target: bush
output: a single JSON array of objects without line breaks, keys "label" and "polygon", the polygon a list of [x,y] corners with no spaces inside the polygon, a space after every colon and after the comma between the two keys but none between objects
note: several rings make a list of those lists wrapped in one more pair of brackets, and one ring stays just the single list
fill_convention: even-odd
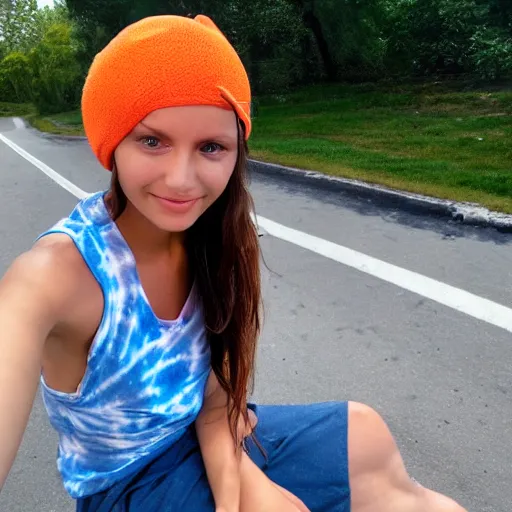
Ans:
[{"label": "bush", "polygon": [[5,101],[15,103],[26,103],[31,101],[32,95],[31,89],[32,73],[30,62],[26,55],[18,52],[13,52],[6,56],[0,63],[0,101]]},{"label": "bush", "polygon": [[6,73],[1,72],[1,63],[0,66],[0,102],[11,102],[15,95],[13,87],[8,79]]}]

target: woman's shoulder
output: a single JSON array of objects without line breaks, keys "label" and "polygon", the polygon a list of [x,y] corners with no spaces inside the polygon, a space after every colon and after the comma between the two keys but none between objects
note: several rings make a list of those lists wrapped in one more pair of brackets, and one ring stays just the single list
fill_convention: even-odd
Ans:
[{"label": "woman's shoulder", "polygon": [[62,305],[68,304],[76,297],[80,297],[80,291],[88,288],[86,284],[95,281],[74,242],[69,236],[59,233],[53,233],[39,239],[31,248],[17,257],[6,272],[4,279],[32,290],[38,296],[44,295]]},{"label": "woman's shoulder", "polygon": [[57,272],[64,277],[68,277],[73,280],[81,277],[82,271],[87,269],[81,254],[72,238],[66,234],[62,233],[51,233],[35,241],[34,245],[23,256],[28,266],[32,267],[32,271],[47,272],[51,273]]},{"label": "woman's shoulder", "polygon": [[65,235],[52,234],[39,240],[28,250],[17,257],[8,268],[0,281],[0,315],[20,317],[33,324],[42,332],[49,332],[57,325],[70,323],[84,301],[89,302],[99,296],[94,279],[72,240]]},{"label": "woman's shoulder", "polygon": [[66,234],[62,233],[51,233],[39,239],[33,246],[29,252],[31,253],[30,259],[35,271],[38,266],[41,272],[47,271],[51,274],[59,276],[59,281],[62,286],[67,286],[71,293],[82,290],[87,289],[87,283],[96,282],[94,277],[81,252],[72,238]]}]

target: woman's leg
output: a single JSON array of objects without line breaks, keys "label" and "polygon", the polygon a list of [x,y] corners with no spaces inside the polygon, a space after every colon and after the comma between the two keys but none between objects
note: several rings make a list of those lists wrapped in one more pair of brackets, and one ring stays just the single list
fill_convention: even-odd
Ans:
[{"label": "woman's leg", "polygon": [[449,498],[420,486],[409,477],[402,458],[394,439],[383,419],[372,409],[364,405],[356,403],[349,403],[348,426],[348,454],[352,512],[465,512],[463,508]]},{"label": "woman's leg", "polygon": [[279,491],[286,494],[286,490],[300,500],[312,512],[350,512],[350,492],[348,480],[347,427],[348,415],[348,406],[346,402],[329,402],[317,404],[282,406],[266,406],[254,407],[258,422],[255,433],[267,456],[263,455],[251,440],[247,442],[250,457],[269,479],[280,487]]},{"label": "woman's leg", "polygon": [[382,418],[371,408],[357,403],[328,403],[297,406],[274,406],[257,408],[258,423],[256,434],[268,453],[268,461],[264,459],[256,447],[252,446],[250,452],[252,458],[271,480],[302,500],[314,512],[466,512],[463,508],[451,499],[417,484],[408,476],[403,460],[391,433]]},{"label": "woman's leg", "polygon": [[290,493],[271,481],[254,463],[245,452],[242,457],[241,468],[241,503],[240,512],[309,512],[302,502]]},{"label": "woman's leg", "polygon": [[[286,496],[286,491],[299,498],[313,512],[465,512],[462,508],[450,499],[417,485],[409,478],[394,440],[382,418],[370,408],[356,403],[330,403],[294,406],[272,406],[255,408],[258,419],[256,434],[268,456],[264,457],[253,443],[248,442],[251,459],[244,459],[244,503],[254,507],[243,512],[271,511],[262,500],[272,498],[273,505],[282,502],[277,512],[298,512],[301,508]],[[197,442],[192,429],[185,437],[142,471],[120,482],[107,491],[81,501],[78,505],[79,512],[147,512],[151,510],[166,512],[189,510],[214,511],[214,505]],[[275,486],[271,482],[281,486],[284,491]]]},{"label": "woman's leg", "polygon": [[298,512],[310,512],[302,501],[298,499],[295,495],[292,494],[287,490],[274,483],[272,484],[283,493],[293,505],[297,508]]}]

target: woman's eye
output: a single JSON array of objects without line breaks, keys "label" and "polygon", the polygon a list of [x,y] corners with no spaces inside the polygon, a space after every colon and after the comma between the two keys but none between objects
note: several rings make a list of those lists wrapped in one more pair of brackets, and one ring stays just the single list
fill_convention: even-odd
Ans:
[{"label": "woman's eye", "polygon": [[208,143],[203,146],[202,149],[203,152],[208,154],[212,154],[220,151],[224,148],[222,146],[216,143]]},{"label": "woman's eye", "polygon": [[151,136],[145,136],[147,137],[143,137],[139,140],[143,143],[142,144],[151,149],[158,148],[160,143],[159,139],[155,137]]}]

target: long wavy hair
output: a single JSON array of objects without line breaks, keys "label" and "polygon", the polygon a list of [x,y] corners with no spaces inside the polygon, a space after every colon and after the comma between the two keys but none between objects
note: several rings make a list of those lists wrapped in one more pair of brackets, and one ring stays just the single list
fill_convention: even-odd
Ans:
[{"label": "long wavy hair", "polygon": [[[244,127],[238,121],[238,155],[234,170],[225,190],[220,196],[186,233],[186,249],[202,304],[211,354],[211,367],[228,397],[228,414],[231,431],[238,447],[242,444],[238,429],[238,421],[241,417],[248,423],[247,396],[253,391],[256,350],[261,324],[261,309],[260,254],[258,231],[250,215],[254,212],[254,204],[248,189],[248,173],[247,169],[248,149],[244,136]],[[116,168],[114,164],[110,188],[106,198],[112,218],[116,220],[126,208],[127,199],[121,187]]]}]

